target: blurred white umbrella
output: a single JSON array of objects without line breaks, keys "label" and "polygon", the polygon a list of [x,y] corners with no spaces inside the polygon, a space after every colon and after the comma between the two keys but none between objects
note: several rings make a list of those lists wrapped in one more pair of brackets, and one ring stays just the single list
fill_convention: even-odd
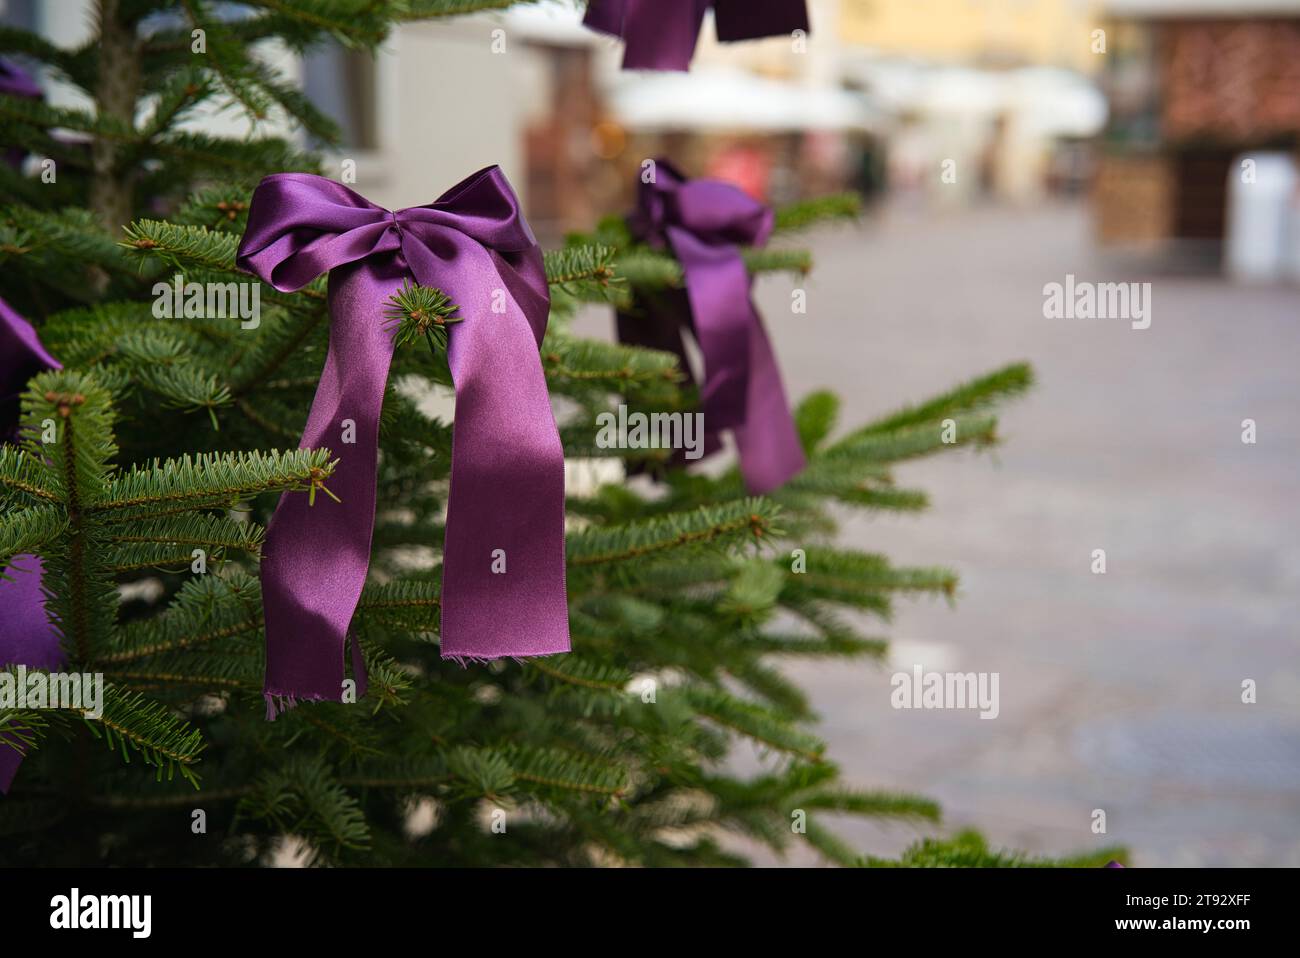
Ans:
[{"label": "blurred white umbrella", "polygon": [[1008,108],[1017,114],[1026,131],[1045,137],[1087,137],[1099,133],[1105,124],[1108,112],[1105,97],[1090,81],[1071,71],[1051,68],[1024,68],[1005,75],[1005,101]]},{"label": "blurred white umbrella", "polygon": [[608,92],[609,103],[617,120],[629,129],[646,130],[858,130],[871,131],[879,128],[880,116],[864,96],[839,89],[792,84],[736,70],[718,69],[688,73],[632,74],[620,77]]}]

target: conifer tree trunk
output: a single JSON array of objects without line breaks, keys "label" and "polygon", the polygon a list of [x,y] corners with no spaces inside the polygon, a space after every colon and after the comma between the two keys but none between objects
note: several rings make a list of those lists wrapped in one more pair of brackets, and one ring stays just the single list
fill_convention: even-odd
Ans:
[{"label": "conifer tree trunk", "polygon": [[[99,64],[95,98],[99,117],[118,120],[129,126],[133,123],[135,108],[141,85],[140,53],[135,24],[125,18],[122,0],[99,0],[97,14],[99,37]],[[125,145],[101,134],[95,138],[92,147],[92,180],[90,188],[90,208],[106,229],[115,233],[130,220],[133,207],[133,182],[121,163]]]}]

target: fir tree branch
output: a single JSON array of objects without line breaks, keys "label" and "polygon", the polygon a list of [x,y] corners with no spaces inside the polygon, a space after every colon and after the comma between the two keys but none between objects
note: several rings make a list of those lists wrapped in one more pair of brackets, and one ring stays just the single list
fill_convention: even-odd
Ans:
[{"label": "fir tree branch", "polygon": [[169,780],[177,773],[198,788],[198,778],[191,766],[197,762],[204,745],[199,731],[176,717],[162,704],[148,701],[138,693],[123,692],[107,682],[104,687],[103,714],[97,718],[92,717],[85,708],[79,710],[89,729],[111,749],[118,751],[124,762],[129,762],[132,754],[139,755],[146,763],[156,768],[159,782],[165,774]]},{"label": "fir tree branch", "polygon": [[112,514],[131,510],[128,514],[111,516],[116,521],[136,521],[166,513],[154,512],[157,506],[184,505],[191,509],[227,507],[260,493],[278,491],[305,491],[321,487],[334,471],[328,450],[297,449],[285,452],[187,455],[148,467],[136,466],[109,481],[104,498],[94,506],[96,512]]},{"label": "fir tree branch", "polygon": [[838,193],[819,197],[790,204],[777,210],[774,219],[774,234],[795,232],[829,221],[841,220],[854,221],[860,216],[862,209],[861,195],[854,193]]},{"label": "fir tree branch", "polygon": [[950,391],[916,406],[909,406],[875,421],[853,432],[843,442],[848,443],[860,436],[890,433],[928,423],[936,423],[945,418],[954,418],[984,411],[995,405],[1023,395],[1033,384],[1033,372],[1028,364],[1018,362],[962,384]]},{"label": "fir tree branch", "polygon": [[710,544],[720,546],[746,541],[754,542],[779,534],[772,526],[779,512],[769,501],[757,497],[716,507],[702,507],[690,513],[673,514],[610,528],[591,528],[569,535],[567,542],[568,562],[572,568],[648,557],[671,550]]}]

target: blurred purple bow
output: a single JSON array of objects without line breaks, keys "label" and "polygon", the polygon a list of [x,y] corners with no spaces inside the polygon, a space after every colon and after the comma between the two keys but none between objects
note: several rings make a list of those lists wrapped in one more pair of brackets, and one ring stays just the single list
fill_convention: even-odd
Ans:
[{"label": "blurred purple bow", "polygon": [[591,0],[583,23],[593,30],[621,38],[625,43],[623,69],[688,70],[705,14],[710,7],[714,7],[717,36],[720,41],[728,42],[791,34],[798,29],[808,33],[809,25],[805,0]]},{"label": "blurred purple bow", "polygon": [[806,463],[770,342],[750,296],[751,281],[738,247],[764,244],[773,228],[773,211],[729,183],[708,179],[688,180],[665,159],[658,159],[650,182],[641,181],[636,211],[628,218],[634,236],[654,247],[669,247],[683,268],[685,289],[638,295],[639,313],[618,315],[618,337],[625,343],[669,351],[679,356],[683,371],[693,380],[682,337],[688,329],[699,346],[704,365],[704,380],[700,395],[706,433],[704,454],[720,449],[719,431],[730,428],[736,440],[742,473],[749,491],[760,494],[776,489],[803,469]]},{"label": "blurred purple bow", "polygon": [[[29,99],[39,99],[42,95],[42,90],[33,77],[11,61],[0,58],[0,94]],[[21,166],[26,152],[20,148],[10,147],[4,151],[5,163],[16,168]]]}]

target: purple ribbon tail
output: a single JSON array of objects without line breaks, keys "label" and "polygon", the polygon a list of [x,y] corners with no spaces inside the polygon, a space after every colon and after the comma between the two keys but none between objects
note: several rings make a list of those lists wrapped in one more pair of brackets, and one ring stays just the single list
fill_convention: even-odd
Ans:
[{"label": "purple ribbon tail", "polygon": [[796,30],[809,31],[805,0],[590,0],[584,20],[587,28],[623,39],[625,46],[623,68],[633,70],[684,71],[689,69],[706,12],[714,5],[717,36],[723,42],[791,34]]},{"label": "purple ribbon tail", "polygon": [[745,421],[733,428],[741,469],[747,488],[755,494],[765,494],[779,488],[806,468],[806,459],[789,406],[773,350],[756,310],[749,341],[749,375]]},{"label": "purple ribbon tail", "polygon": [[623,39],[625,46],[622,67],[629,70],[688,71],[705,13],[711,0],[678,0],[672,3],[661,0],[591,0],[583,23],[591,29]]},{"label": "purple ribbon tail", "polygon": [[[497,270],[505,284],[505,315],[458,323],[450,330],[448,357],[456,394],[451,476],[442,573],[442,657],[467,660],[550,655],[570,650],[565,572],[564,525],[564,456],[538,353],[550,307],[541,251],[535,247],[513,257],[513,266]],[[479,297],[468,291],[457,303],[473,303]]]},{"label": "purple ribbon tail", "polygon": [[[41,559],[30,555],[14,556],[0,581],[0,667],[15,665],[51,670],[59,668],[63,661],[59,631],[50,622],[45,610]],[[0,443],[17,441],[20,412],[20,396],[30,378],[44,371],[62,368],[41,343],[34,327],[0,298]],[[0,793],[7,793],[22,759],[22,752],[6,744],[0,744]]]},{"label": "purple ribbon tail", "polygon": [[[0,579],[0,651],[0,665],[22,665],[32,669],[57,670],[63,661],[59,632],[51,625],[45,612],[41,560],[32,555],[17,555],[4,571],[5,579]],[[0,794],[7,794],[23,757],[22,749],[0,742]],[[8,737],[9,742],[17,744],[16,738]]]},{"label": "purple ribbon tail", "polygon": [[[680,371],[691,386],[698,386],[687,352],[683,333],[692,311],[685,289],[650,290],[638,295],[635,312],[617,311],[616,316],[616,335],[620,343],[671,353],[677,357]],[[711,420],[706,416],[704,420],[704,435],[700,459],[709,457],[724,449],[720,430],[710,427]],[[624,464],[627,475],[638,475],[658,471],[642,461],[632,461]],[[684,468],[689,464],[684,449],[674,450],[667,464],[669,468]]]},{"label": "purple ribbon tail", "polygon": [[803,470],[807,464],[789,408],[771,344],[750,295],[751,280],[736,247],[705,244],[683,229],[668,227],[668,237],[683,267],[695,334],[705,361],[706,377],[701,397],[705,418],[711,429],[731,429],[736,440],[741,471],[748,489],[757,495],[772,491]]},{"label": "purple ribbon tail", "polygon": [[806,34],[810,32],[809,20],[805,0],[715,0],[715,26],[718,39],[722,42],[742,41],[781,35],[791,35],[796,30],[802,30]]},{"label": "purple ribbon tail", "polygon": [[[271,716],[303,699],[339,701],[343,696],[345,652],[350,624],[365,584],[375,516],[379,418],[393,350],[392,332],[381,319],[386,299],[401,283],[401,271],[368,263],[341,265],[332,271],[329,283],[330,345],[299,448],[331,448],[338,464],[326,484],[329,494],[284,493],[268,525],[261,572],[267,641],[265,694]],[[358,699],[365,694],[366,678],[364,667],[354,675]],[[345,419],[353,422],[355,443],[342,444]]]},{"label": "purple ribbon tail", "polygon": [[[443,290],[458,307],[460,321],[448,326],[448,361],[457,393],[441,591],[441,655],[461,661],[554,654],[570,650],[564,571],[564,459],[538,352],[549,317],[549,294],[540,251],[503,173],[494,166],[473,175],[427,206],[389,212],[335,182],[302,173],[266,177],[255,193],[237,263],[282,291],[292,291],[329,271],[330,346],[300,448],[330,448],[337,462],[324,494],[284,494],[268,526],[261,569],[266,625],[268,718],[304,699],[341,700],[349,630],[368,572],[376,507],[379,418],[393,352],[394,323],[385,317],[387,300],[408,278]],[[353,639],[352,660],[358,696],[365,694],[365,664]],[[342,441],[349,419],[354,442]]]}]

